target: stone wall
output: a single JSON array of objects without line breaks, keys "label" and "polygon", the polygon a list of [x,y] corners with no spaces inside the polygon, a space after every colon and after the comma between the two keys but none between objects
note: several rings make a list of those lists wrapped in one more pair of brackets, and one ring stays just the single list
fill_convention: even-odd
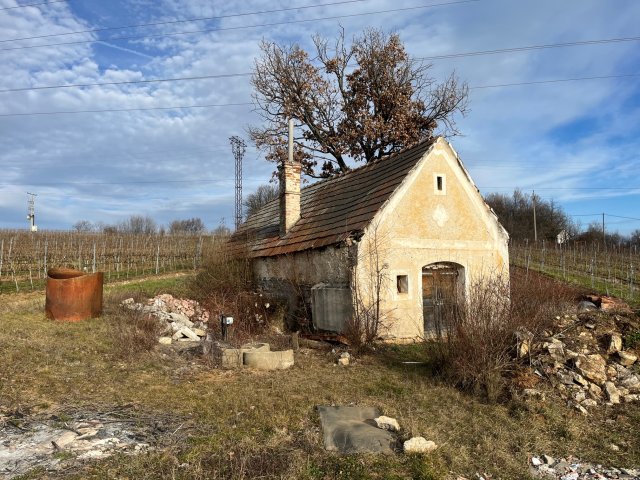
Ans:
[{"label": "stone wall", "polygon": [[355,247],[349,247],[342,245],[271,257],[254,259],[253,265],[254,277],[258,285],[270,294],[287,305],[287,320],[288,326],[294,328],[304,316],[311,317],[311,287],[320,283],[324,283],[335,286],[349,286],[351,277],[351,250]]}]

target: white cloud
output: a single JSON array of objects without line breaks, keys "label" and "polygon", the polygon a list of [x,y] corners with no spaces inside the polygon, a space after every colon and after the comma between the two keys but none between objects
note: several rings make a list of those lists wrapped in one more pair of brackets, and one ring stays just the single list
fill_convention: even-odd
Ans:
[{"label": "white cloud", "polygon": [[[543,1],[532,4],[497,0],[335,20],[142,39],[128,42],[108,40],[114,36],[174,32],[217,27],[226,28],[405,7],[389,0],[373,0],[350,4],[118,32],[88,33],[19,42],[23,45],[100,39],[92,43],[18,50],[0,51],[0,90],[43,85],[110,82],[248,72],[264,38],[282,42],[297,42],[309,49],[311,32],[333,37],[342,23],[349,37],[372,25],[399,32],[413,56],[421,56],[588,39],[635,35],[635,19],[640,17],[640,4],[629,0],[620,2],[616,11],[596,0]],[[0,117],[2,184],[0,195],[4,226],[25,226],[26,189],[38,189],[41,227],[66,228],[79,219],[110,222],[130,214],[147,213],[164,223],[179,217],[201,216],[211,228],[224,216],[230,224],[233,213],[233,163],[227,137],[244,133],[247,125],[258,120],[249,107],[17,117]],[[632,178],[637,166],[638,91],[634,80],[598,80],[563,84],[472,90],[470,115],[458,123],[465,136],[452,139],[479,186],[552,186],[567,188],[552,196],[577,208],[579,198],[596,195],[619,195],[627,191],[599,192],[570,189],[605,182],[614,186],[639,182]],[[251,91],[248,77],[1,93],[0,114],[248,102]],[[0,29],[4,39],[75,31],[106,26],[219,15],[290,7],[291,2],[243,2],[119,0],[106,4],[84,4],[81,17],[71,4],[60,3],[41,8],[21,8],[0,13]],[[435,61],[432,72],[440,79],[454,68],[460,77],[475,85],[634,72],[638,64],[637,43],[565,48]],[[245,192],[270,179],[272,167],[250,146],[245,157]],[[597,127],[574,131],[570,125],[592,117]],[[0,6],[16,6],[15,0],[0,0]],[[150,180],[166,180],[157,184],[130,183]],[[0,41],[0,50],[16,44]],[[618,211],[626,211],[623,197]]]}]

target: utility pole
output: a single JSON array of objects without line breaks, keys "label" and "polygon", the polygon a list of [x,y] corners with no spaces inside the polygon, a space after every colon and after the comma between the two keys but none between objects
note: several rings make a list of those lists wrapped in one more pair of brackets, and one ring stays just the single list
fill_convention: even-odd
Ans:
[{"label": "utility pole", "polygon": [[37,227],[35,223],[35,198],[38,194],[27,192],[28,198],[28,213],[27,218],[30,222],[30,232],[37,232]]},{"label": "utility pole", "polygon": [[603,248],[606,249],[606,240],[605,221],[605,214],[603,211],[602,216],[602,226],[603,244]]},{"label": "utility pole", "polygon": [[242,222],[242,163],[245,151],[246,151],[246,144],[239,136],[233,136],[229,138],[231,145],[233,155],[235,159],[235,229],[238,229]]},{"label": "utility pole", "polygon": [[534,237],[534,241],[537,242],[537,231],[536,210],[536,201],[535,192],[534,190],[532,194],[533,212],[533,217]]}]

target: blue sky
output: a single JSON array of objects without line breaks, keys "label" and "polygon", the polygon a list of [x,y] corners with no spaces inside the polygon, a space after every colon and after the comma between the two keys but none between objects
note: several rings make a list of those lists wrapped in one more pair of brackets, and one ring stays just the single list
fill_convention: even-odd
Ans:
[{"label": "blue sky", "polygon": [[[233,135],[247,137],[246,127],[259,121],[251,106],[43,115],[14,115],[48,112],[166,107],[251,102],[249,76],[199,80],[67,88],[18,90],[35,87],[203,76],[250,72],[261,38],[311,47],[311,33],[334,37],[341,24],[350,38],[369,26],[399,33],[413,57],[425,57],[559,43],[625,39],[639,35],[640,1],[618,0],[613,4],[599,0],[541,0],[533,3],[508,0],[351,0],[318,0],[225,2],[206,0],[71,0],[20,8],[12,8],[41,0],[0,0],[0,90],[15,90],[0,93],[0,228],[26,228],[27,191],[37,193],[36,218],[40,229],[68,229],[78,220],[113,223],[133,214],[151,215],[160,224],[197,215],[212,229],[222,222],[230,226],[233,220],[234,168],[228,138]],[[609,228],[625,233],[640,228],[640,216],[640,75],[640,68],[640,40],[632,40],[431,60],[433,77],[441,80],[453,70],[471,86],[470,113],[456,120],[462,135],[450,139],[482,192],[511,193],[515,187],[553,199],[585,226],[605,211]],[[270,179],[272,168],[250,144],[244,163],[244,194]],[[215,19],[132,28],[85,32],[96,29],[219,16]],[[239,14],[313,5],[318,7],[248,15]],[[534,82],[589,77],[611,77],[588,80],[530,84]],[[410,10],[362,15],[371,12],[416,7]],[[193,30],[207,32],[168,35]],[[518,82],[526,85],[495,87]],[[13,38],[43,37],[17,41]]]}]

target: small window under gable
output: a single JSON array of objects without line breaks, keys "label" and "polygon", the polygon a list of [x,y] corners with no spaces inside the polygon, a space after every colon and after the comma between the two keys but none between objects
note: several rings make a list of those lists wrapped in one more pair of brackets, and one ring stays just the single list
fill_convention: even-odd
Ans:
[{"label": "small window under gable", "polygon": [[434,193],[437,195],[446,195],[446,178],[445,174],[439,173],[434,173]]},{"label": "small window under gable", "polygon": [[401,294],[405,294],[408,293],[409,289],[408,280],[408,275],[397,275],[397,293]]}]

